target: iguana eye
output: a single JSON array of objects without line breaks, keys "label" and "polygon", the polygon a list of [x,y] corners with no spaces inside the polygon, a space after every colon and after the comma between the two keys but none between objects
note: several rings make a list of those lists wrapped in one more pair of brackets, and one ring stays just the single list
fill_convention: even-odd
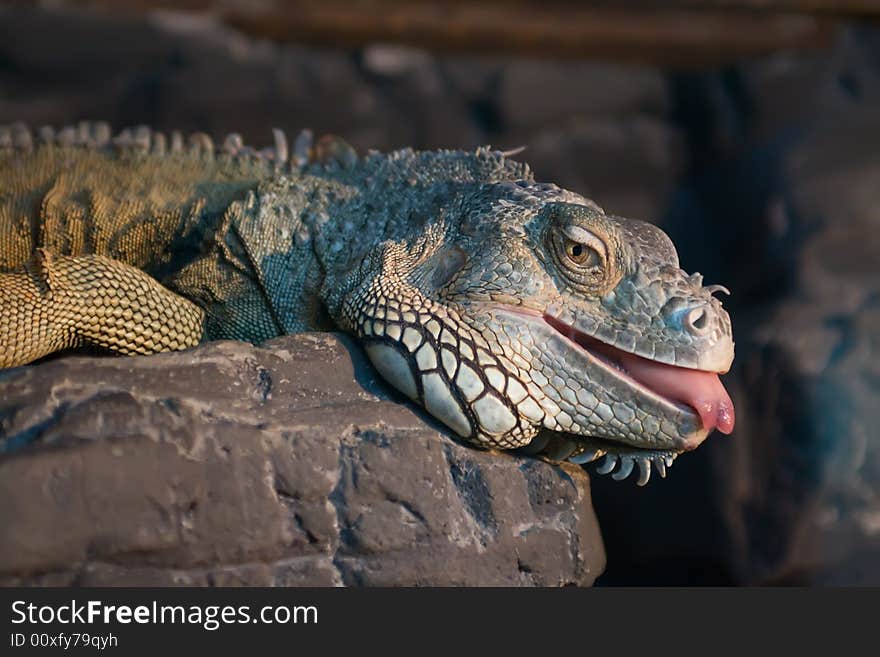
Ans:
[{"label": "iguana eye", "polygon": [[546,220],[543,236],[545,252],[549,258],[548,267],[558,278],[560,289],[567,286],[587,295],[600,295],[610,290],[619,282],[622,275],[622,251],[610,218],[590,207],[563,203],[550,203],[544,209]]},{"label": "iguana eye", "polygon": [[571,239],[566,239],[564,246],[566,256],[575,264],[580,266],[593,267],[598,266],[602,263],[600,257],[596,250],[586,245]]},{"label": "iguana eye", "polygon": [[592,293],[604,288],[614,276],[613,263],[609,261],[609,252],[605,242],[598,234],[582,226],[574,224],[553,227],[550,232],[548,245],[560,273],[572,286],[585,292]]},{"label": "iguana eye", "polygon": [[559,229],[556,235],[556,248],[563,260],[563,265],[567,268],[583,272],[605,268],[607,258],[607,249],[603,241],[594,233],[580,226],[574,225],[569,225]]}]

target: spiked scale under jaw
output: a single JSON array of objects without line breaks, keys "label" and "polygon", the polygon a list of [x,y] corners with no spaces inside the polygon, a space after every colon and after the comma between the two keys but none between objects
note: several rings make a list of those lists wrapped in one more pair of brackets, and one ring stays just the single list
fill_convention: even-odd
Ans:
[{"label": "spiked scale under jaw", "polygon": [[549,432],[540,433],[527,447],[522,449],[523,453],[532,454],[542,454],[553,461],[567,461],[583,466],[603,459],[595,470],[597,474],[610,475],[617,482],[627,478],[635,469],[638,473],[637,485],[642,486],[648,483],[653,471],[658,473],[662,479],[666,477],[667,468],[671,466],[680,453],[670,450],[643,449],[626,446],[603,439],[594,437],[574,436],[570,439],[564,437],[553,439]]}]

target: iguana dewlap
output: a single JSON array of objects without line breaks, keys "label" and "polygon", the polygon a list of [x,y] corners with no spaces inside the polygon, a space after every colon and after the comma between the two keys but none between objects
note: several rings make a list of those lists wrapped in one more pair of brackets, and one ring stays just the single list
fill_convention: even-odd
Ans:
[{"label": "iguana dewlap", "polygon": [[189,348],[204,340],[223,338],[256,342],[285,333],[338,328],[356,335],[382,377],[462,437],[484,447],[541,449],[553,458],[583,463],[608,455],[599,470],[623,479],[638,465],[642,484],[655,468],[663,475],[675,456],[700,444],[714,428],[729,434],[734,424],[733,405],[717,376],[730,368],[734,351],[729,317],[699,274],[685,274],[669,237],[648,223],[608,215],[592,201],[554,185],[535,182],[529,167],[493,150],[372,153],[360,158],[338,138],[313,143],[306,132],[289,148],[284,134],[275,130],[275,147],[255,152],[233,134],[217,147],[206,135],[163,134],[141,127],[112,136],[107,124],[83,124],[62,130],[0,127],[0,368],[22,365],[58,350],[90,345],[129,355]]}]

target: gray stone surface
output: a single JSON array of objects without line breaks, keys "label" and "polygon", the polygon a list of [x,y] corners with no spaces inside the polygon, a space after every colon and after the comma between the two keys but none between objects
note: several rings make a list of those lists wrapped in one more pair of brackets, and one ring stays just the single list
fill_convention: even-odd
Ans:
[{"label": "gray stone surface", "polygon": [[189,352],[132,358],[63,357],[34,366],[0,372],[0,518],[0,584],[59,585],[590,585],[604,567],[604,553],[585,471],[575,466],[556,466],[526,457],[478,451],[452,441],[379,382],[357,347],[335,334],[307,334],[276,339],[260,346],[220,341]]}]

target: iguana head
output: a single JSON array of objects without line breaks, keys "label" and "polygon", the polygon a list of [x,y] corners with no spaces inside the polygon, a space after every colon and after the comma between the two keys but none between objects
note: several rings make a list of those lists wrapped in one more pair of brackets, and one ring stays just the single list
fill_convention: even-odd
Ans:
[{"label": "iguana head", "polygon": [[608,215],[588,199],[554,186],[525,180],[462,186],[437,220],[406,239],[386,242],[362,264],[356,288],[345,299],[350,326],[362,336],[373,364],[393,384],[460,435],[487,447],[515,448],[532,442],[539,447],[555,436],[556,457],[583,463],[608,454],[600,469],[608,473],[619,463],[615,478],[625,478],[637,464],[644,484],[654,466],[662,475],[675,456],[699,445],[714,428],[729,434],[734,424],[733,405],[717,375],[728,371],[735,353],[729,317],[713,294],[720,286],[703,287],[700,274],[689,275],[680,269],[676,250],[667,235],[649,223]]}]

